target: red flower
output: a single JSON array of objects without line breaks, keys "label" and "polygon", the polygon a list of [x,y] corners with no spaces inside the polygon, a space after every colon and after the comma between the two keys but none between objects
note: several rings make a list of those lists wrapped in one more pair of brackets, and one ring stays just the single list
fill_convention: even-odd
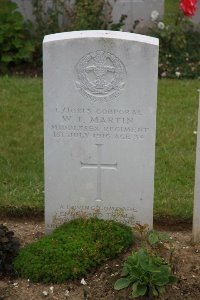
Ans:
[{"label": "red flower", "polygon": [[197,8],[197,0],[181,0],[180,4],[180,8],[182,9],[185,16],[189,16],[190,17],[194,16],[195,12]]}]

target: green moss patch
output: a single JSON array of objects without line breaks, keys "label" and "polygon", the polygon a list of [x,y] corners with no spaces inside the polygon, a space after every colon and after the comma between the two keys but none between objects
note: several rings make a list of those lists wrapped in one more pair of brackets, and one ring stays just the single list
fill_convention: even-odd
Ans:
[{"label": "green moss patch", "polygon": [[58,228],[50,235],[46,236],[30,245],[27,246],[20,251],[14,262],[14,266],[18,274],[35,282],[41,281],[46,283],[50,282],[55,283],[61,283],[68,279],[76,279],[86,274],[93,268],[99,265],[109,259],[115,257],[127,248],[133,243],[133,234],[131,228],[114,221],[106,221],[94,218],[90,219],[78,219],[62,225]]}]

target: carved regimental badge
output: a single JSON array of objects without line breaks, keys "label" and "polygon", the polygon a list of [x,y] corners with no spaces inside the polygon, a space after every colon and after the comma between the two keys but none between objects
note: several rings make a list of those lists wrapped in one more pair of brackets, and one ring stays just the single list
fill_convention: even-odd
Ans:
[{"label": "carved regimental badge", "polygon": [[126,78],[126,71],[124,66],[120,59],[114,55],[108,52],[101,50],[89,53],[79,60],[75,68],[76,86],[81,94],[86,97],[94,101],[107,101],[112,99],[118,96],[123,89],[125,84]]}]

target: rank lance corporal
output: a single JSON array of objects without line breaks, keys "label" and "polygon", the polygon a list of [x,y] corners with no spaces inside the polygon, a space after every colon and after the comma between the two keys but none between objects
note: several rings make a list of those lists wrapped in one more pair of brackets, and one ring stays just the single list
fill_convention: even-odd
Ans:
[{"label": "rank lance corporal", "polygon": [[112,115],[142,115],[142,113],[140,110],[122,109],[101,109],[97,108],[96,110],[93,110],[89,108],[76,108],[64,107],[60,108],[56,107],[56,112],[63,113],[81,114],[91,114],[96,112],[99,116],[99,114],[107,115],[105,114]]}]

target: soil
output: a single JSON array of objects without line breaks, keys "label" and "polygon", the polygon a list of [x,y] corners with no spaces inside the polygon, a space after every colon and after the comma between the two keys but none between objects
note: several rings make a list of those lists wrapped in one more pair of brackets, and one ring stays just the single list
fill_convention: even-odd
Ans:
[{"label": "soil", "polygon": [[[35,284],[26,279],[5,277],[0,279],[0,300],[29,300],[56,299],[60,300],[64,299],[75,300],[126,300],[133,299],[131,296],[131,289],[127,289],[120,291],[115,291],[113,288],[114,283],[120,276],[122,265],[124,261],[131,252],[136,250],[139,244],[139,240],[133,247],[116,259],[109,261],[88,275],[84,280],[68,281],[62,284]],[[156,223],[155,228],[161,231],[168,232],[174,240],[175,251],[173,257],[173,266],[174,272],[178,279],[177,283],[168,287],[165,295],[161,299],[175,300],[179,299],[200,300],[200,244],[194,244],[192,240],[191,225],[178,223],[173,225],[168,221],[168,226]],[[44,222],[40,220],[20,219],[4,219],[0,221],[3,222],[9,229],[14,231],[16,236],[19,238],[22,246],[30,243],[38,239],[44,235]]]}]

